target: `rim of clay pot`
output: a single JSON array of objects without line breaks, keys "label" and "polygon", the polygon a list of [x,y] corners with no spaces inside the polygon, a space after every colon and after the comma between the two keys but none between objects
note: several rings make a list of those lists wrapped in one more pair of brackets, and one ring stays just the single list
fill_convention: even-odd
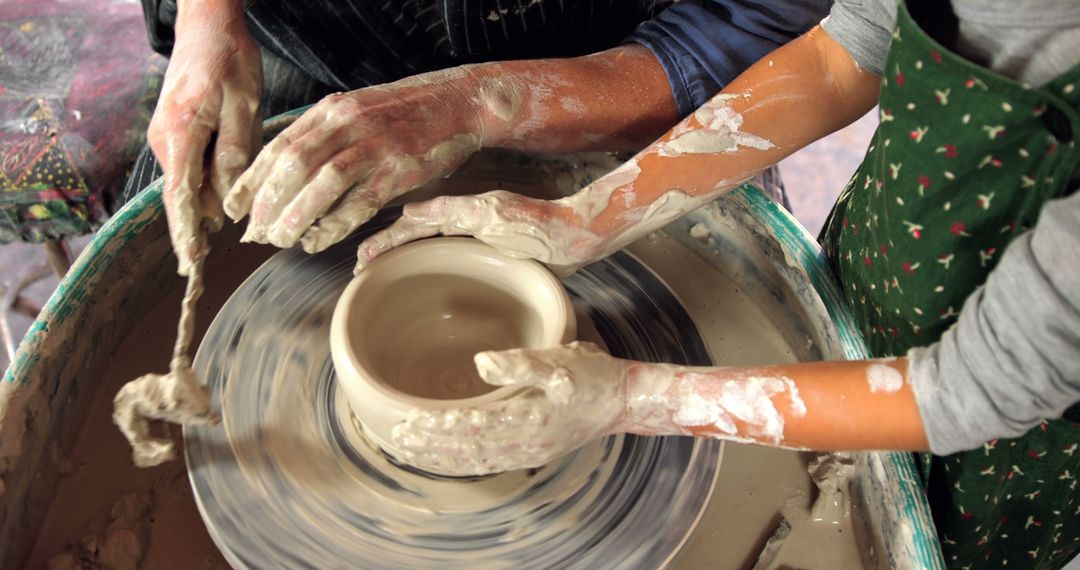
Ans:
[{"label": "rim of clay pot", "polygon": [[[544,290],[551,303],[551,310],[537,310],[545,324],[542,346],[553,346],[573,340],[576,336],[576,318],[571,300],[560,280],[543,265],[533,260],[513,258],[474,238],[458,237],[434,237],[406,244],[379,256],[351,281],[340,297],[333,314],[331,326],[331,350],[335,368],[340,381],[351,399],[354,391],[348,384],[360,382],[380,395],[403,405],[429,410],[437,410],[478,406],[497,401],[524,388],[516,386],[503,386],[473,397],[458,399],[439,399],[413,395],[393,387],[378,374],[368,354],[359,354],[351,338],[350,323],[352,314],[358,307],[357,299],[382,268],[400,264],[402,260],[419,255],[433,255],[436,250],[447,259],[487,259],[506,266],[505,275],[514,277],[490,282],[532,306],[536,306],[530,295],[522,294],[509,286],[510,282],[531,281]],[[456,268],[454,263],[439,265],[441,274],[468,276],[475,279],[476,275],[468,271],[469,262],[464,261]],[[410,277],[437,273],[425,268],[413,272],[408,270],[399,277]]]}]

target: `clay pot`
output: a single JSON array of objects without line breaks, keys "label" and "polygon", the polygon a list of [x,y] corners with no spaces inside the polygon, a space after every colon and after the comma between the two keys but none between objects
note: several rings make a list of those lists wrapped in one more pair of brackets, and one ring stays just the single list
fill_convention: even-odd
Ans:
[{"label": "clay pot", "polygon": [[331,325],[331,351],[338,380],[369,441],[392,456],[396,456],[391,436],[392,428],[413,409],[435,410],[481,405],[512,396],[519,388],[489,386],[479,378],[472,359],[476,352],[524,347],[537,348],[553,346],[574,340],[576,323],[570,298],[558,279],[538,262],[507,257],[488,245],[472,238],[434,238],[404,245],[377,258],[347,286],[336,306]]}]

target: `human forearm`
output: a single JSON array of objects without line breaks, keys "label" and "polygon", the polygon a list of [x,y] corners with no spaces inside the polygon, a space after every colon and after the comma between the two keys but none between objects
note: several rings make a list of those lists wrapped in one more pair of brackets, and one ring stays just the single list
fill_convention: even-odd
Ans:
[{"label": "human forearm", "polygon": [[487,384],[523,388],[508,399],[472,408],[416,413],[394,428],[394,442],[414,466],[468,475],[539,466],[598,437],[621,433],[648,435],[693,435],[817,450],[926,449],[926,441],[912,391],[905,379],[906,361],[827,362],[756,368],[698,368],[617,359],[589,343],[577,342],[545,349],[521,349],[480,353],[475,358],[478,373]]},{"label": "human forearm", "polygon": [[[870,109],[877,97],[879,78],[859,70],[845,50],[817,27],[808,34],[765,57],[725,88],[719,95],[620,168],[567,201],[568,205],[581,215],[591,231],[612,241],[609,249],[615,249],[727,191],[800,148],[850,123]],[[652,220],[645,219],[651,207]]]},{"label": "human forearm", "polygon": [[905,359],[887,361],[822,362],[757,368],[693,368],[635,362],[626,374],[626,411],[619,431],[649,435],[697,435],[749,441],[772,445],[821,450],[893,449],[905,450],[926,449],[927,443],[913,393],[906,379],[907,363]]},{"label": "human forearm", "polygon": [[584,58],[473,64],[418,75],[391,83],[326,97],[267,145],[224,200],[225,211],[235,220],[251,214],[244,239],[288,247],[300,241],[308,252],[320,251],[346,236],[388,201],[435,178],[448,175],[475,152],[486,146],[548,151],[639,148],[677,119],[664,73],[649,50],[631,45]]},{"label": "human forearm", "polygon": [[[859,70],[844,49],[817,28],[768,56],[733,82],[727,89],[628,162],[573,195],[554,201],[529,200],[500,191],[474,197],[447,197],[407,206],[401,219],[360,245],[358,270],[377,255],[402,243],[438,234],[471,235],[511,255],[536,259],[563,273],[610,254],[726,192],[801,147],[851,122],[869,109],[876,98],[879,78]],[[498,90],[489,90],[483,107],[527,113],[507,88],[515,85],[509,81]],[[505,117],[511,113],[489,113]]]},{"label": "human forearm", "polygon": [[[758,442],[824,450],[847,449],[929,449],[941,455],[970,449],[992,438],[1019,436],[1046,419],[1057,418],[1080,397],[1080,345],[1076,331],[1080,329],[1080,279],[1072,269],[1080,264],[1080,194],[1048,203],[1034,229],[1011,243],[987,281],[966,300],[957,323],[932,346],[910,350],[907,357],[891,361],[828,362],[749,369],[713,369],[634,363],[625,374],[628,404],[622,430],[640,433],[687,433],[751,439]],[[694,410],[709,412],[692,416]]]},{"label": "human forearm", "polygon": [[[574,58],[496,62],[471,67],[477,83],[476,91],[481,101],[478,117],[484,146],[540,151],[639,150],[657,137],[679,119],[673,97],[664,71],[651,51],[639,45],[626,45],[587,56]],[[494,113],[499,100],[488,100],[485,89],[494,84],[503,90],[502,100],[509,103]],[[514,111],[507,121],[508,109]]]}]

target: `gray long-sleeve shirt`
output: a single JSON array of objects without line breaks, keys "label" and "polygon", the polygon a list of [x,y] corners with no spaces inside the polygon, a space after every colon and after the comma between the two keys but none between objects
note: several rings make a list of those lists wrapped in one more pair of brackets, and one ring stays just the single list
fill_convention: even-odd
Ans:
[{"label": "gray long-sleeve shirt", "polygon": [[1046,203],[1036,228],[1012,241],[988,281],[967,299],[957,323],[946,332],[939,342],[927,348],[916,348],[909,352],[909,375],[932,451],[940,455],[976,447],[991,438],[1020,436],[1046,418],[1056,418],[1080,398],[1080,192],[1071,196]]},{"label": "gray long-sleeve shirt", "polygon": [[[942,455],[976,447],[991,438],[1020,436],[1044,419],[1058,417],[1080,399],[1080,193],[1046,203],[1036,228],[1013,241],[983,287],[976,290],[966,301],[957,323],[934,345],[909,351],[909,375],[932,452]],[[1036,85],[1049,81],[1080,62],[1080,4],[1072,0],[952,0],[959,23],[958,51],[964,56],[999,73]],[[822,25],[826,32],[846,49],[861,67],[881,75],[896,19],[896,0],[838,0]]]}]

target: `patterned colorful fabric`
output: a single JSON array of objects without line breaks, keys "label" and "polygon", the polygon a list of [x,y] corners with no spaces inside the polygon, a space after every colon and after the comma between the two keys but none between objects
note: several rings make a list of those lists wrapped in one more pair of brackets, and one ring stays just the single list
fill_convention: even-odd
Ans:
[{"label": "patterned colorful fabric", "polygon": [[[966,297],[985,280],[1010,240],[1035,224],[1043,203],[1064,193],[1080,161],[1080,151],[1073,138],[1080,130],[1080,65],[1042,88],[1024,86],[975,65],[950,52],[924,32],[901,5],[880,95],[880,124],[862,165],[845,189],[824,231],[823,241],[875,356],[903,355],[909,347],[932,344],[954,321]],[[928,472],[928,493],[949,568],[1001,567],[1060,568],[1080,550],[1080,507],[1076,478],[1080,470],[1080,428],[1064,420],[1054,420],[1013,441],[991,441],[978,450],[932,459]]]},{"label": "patterned colorful fabric", "polygon": [[109,207],[143,141],[165,61],[146,45],[140,5],[124,2],[8,0],[0,4],[0,244],[17,240],[37,242],[89,233],[107,218]]}]

